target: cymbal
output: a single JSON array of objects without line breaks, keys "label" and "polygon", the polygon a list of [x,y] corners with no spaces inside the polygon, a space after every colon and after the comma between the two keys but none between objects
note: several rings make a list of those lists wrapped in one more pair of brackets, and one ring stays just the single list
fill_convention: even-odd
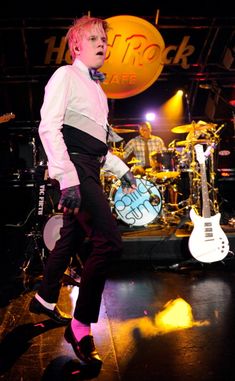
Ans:
[{"label": "cymbal", "polygon": [[191,144],[210,144],[211,142],[210,140],[202,139],[189,139],[191,140],[187,140],[176,142],[176,147],[180,147],[185,146]]},{"label": "cymbal", "polygon": [[123,159],[123,151],[119,149],[115,148],[114,149],[113,147],[112,152],[114,155],[119,157],[119,158]]},{"label": "cymbal", "polygon": [[158,172],[156,175],[156,179],[163,180],[165,180],[178,177],[180,174],[179,172],[175,171],[168,171],[164,172]]},{"label": "cymbal", "polygon": [[202,122],[204,121],[199,121],[198,123],[194,123],[185,125],[178,126],[171,129],[172,132],[177,133],[185,133],[190,132],[196,130],[196,131],[200,130],[211,129],[215,128],[217,125],[217,124]]},{"label": "cymbal", "polygon": [[112,127],[112,130],[117,133],[119,134],[126,133],[137,132],[133,129],[125,129]]},{"label": "cymbal", "polygon": [[135,164],[140,162],[141,161],[135,158],[132,158],[131,161],[128,162],[128,164]]},{"label": "cymbal", "polygon": [[169,171],[161,172],[154,170],[150,171],[149,171],[148,175],[153,178],[157,179],[158,180],[164,180],[175,178],[179,176],[180,174],[180,172],[176,171]]}]

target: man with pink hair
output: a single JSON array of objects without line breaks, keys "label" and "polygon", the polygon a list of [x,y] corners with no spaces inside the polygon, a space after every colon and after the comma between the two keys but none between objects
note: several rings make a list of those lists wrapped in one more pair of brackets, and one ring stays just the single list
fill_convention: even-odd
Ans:
[{"label": "man with pink hair", "polygon": [[[67,34],[67,38],[73,64],[60,67],[56,70],[46,85],[44,100],[41,110],[41,120],[39,128],[39,134],[47,156],[49,176],[59,182],[61,193],[58,209],[63,212],[63,225],[60,232],[60,237],[50,254],[47,261],[42,282],[38,291],[30,303],[29,310],[34,313],[43,313],[55,320],[58,324],[67,325],[65,332],[65,338],[72,346],[78,358],[86,364],[94,363],[101,366],[102,361],[95,347],[91,330],[91,323],[96,323],[98,319],[102,295],[111,261],[115,256],[119,256],[122,250],[122,244],[121,235],[107,199],[104,193],[100,179],[100,171],[102,167],[114,173],[121,181],[124,193],[133,192],[136,188],[136,181],[128,166],[119,158],[109,151],[107,142],[112,136],[108,122],[108,109],[107,98],[101,87],[99,82],[104,79],[104,75],[97,71],[104,63],[107,47],[107,39],[108,25],[106,21],[98,18],[85,16],[74,21]],[[76,243],[81,241],[81,236],[90,240],[92,248],[84,263],[81,275],[79,294],[77,299],[73,317],[61,311],[57,305],[62,277],[69,263],[73,247]],[[76,234],[75,224],[79,224],[79,238]]]}]

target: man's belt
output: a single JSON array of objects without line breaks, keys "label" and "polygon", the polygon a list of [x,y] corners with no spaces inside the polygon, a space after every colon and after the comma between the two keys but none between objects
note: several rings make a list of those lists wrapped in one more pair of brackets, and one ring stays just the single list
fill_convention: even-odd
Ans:
[{"label": "man's belt", "polygon": [[75,156],[80,156],[82,158],[88,159],[92,159],[97,160],[99,163],[103,164],[105,160],[105,156],[103,155],[97,156],[99,155],[94,155],[84,154],[77,152],[70,152],[68,153],[73,156],[77,155]]}]

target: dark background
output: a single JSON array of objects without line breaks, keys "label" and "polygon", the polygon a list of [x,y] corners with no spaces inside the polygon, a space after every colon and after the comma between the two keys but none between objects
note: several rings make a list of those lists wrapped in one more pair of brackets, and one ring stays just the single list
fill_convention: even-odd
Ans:
[{"label": "dark background", "polygon": [[[81,1],[69,4],[43,1],[28,5],[24,2],[4,4],[0,14],[1,50],[1,82],[0,109],[2,113],[13,112],[17,115],[14,123],[27,122],[37,125],[45,85],[52,73],[58,66],[54,65],[44,65],[45,49],[44,39],[49,35],[63,36],[75,18],[81,16],[89,11],[91,15],[107,18],[116,15],[127,14],[140,17],[145,19],[154,25],[157,10],[159,10],[158,28],[164,39],[166,46],[179,44],[183,36],[190,35],[190,43],[197,48],[189,60],[189,69],[184,69],[178,64],[166,64],[160,76],[152,86],[140,94],[129,98],[110,101],[110,114],[111,122],[119,123],[137,122],[144,117],[145,112],[149,109],[159,107],[180,88],[187,93],[189,101],[189,110],[185,101],[185,113],[183,122],[190,122],[199,119],[221,123],[232,121],[232,113],[234,109],[229,102],[235,98],[235,78],[234,74],[235,66],[234,58],[235,52],[235,18],[234,11],[226,4],[215,4],[215,2],[204,2],[197,1],[195,5],[180,1],[178,5],[170,2],[140,1],[121,1],[106,5],[102,2]],[[209,84],[210,89],[201,89],[199,84]]]},{"label": "dark background", "polygon": [[[43,61],[45,54],[41,45],[44,36],[48,34],[64,35],[74,19],[90,12],[94,16],[105,18],[127,14],[140,17],[154,24],[157,10],[159,10],[158,28],[164,39],[166,46],[174,44],[178,45],[182,36],[189,34],[191,38],[190,42],[196,47],[196,51],[190,59],[190,67],[185,71],[178,65],[165,65],[163,71],[158,79],[151,87],[140,94],[129,98],[117,100],[109,100],[110,108],[110,122],[123,128],[130,125],[135,131],[138,123],[144,119],[145,111],[156,110],[180,88],[187,93],[188,103],[184,100],[184,115],[181,123],[186,124],[201,120],[214,123],[219,127],[224,123],[224,127],[220,132],[220,140],[216,150],[216,176],[223,198],[233,201],[235,163],[234,144],[234,107],[231,102],[235,99],[235,46],[234,33],[235,17],[233,7],[225,3],[198,1],[193,3],[185,2],[126,1],[113,2],[107,5],[103,2],[80,1],[76,2],[66,2],[42,1],[29,4],[23,1],[15,3],[6,2],[1,6],[0,21],[1,50],[0,57],[0,115],[13,112],[16,118],[1,124],[0,177],[2,185],[7,183],[3,197],[10,194],[13,199],[20,198],[20,202],[14,203],[14,210],[24,203],[25,195],[19,196],[18,186],[22,189],[22,180],[20,187],[18,180],[24,178],[25,185],[34,179],[34,170],[45,157],[38,138],[37,130],[40,117],[39,113],[43,98],[44,87],[50,76],[57,67],[56,65],[44,66]],[[167,145],[172,139],[183,140],[186,135],[170,133],[172,127],[162,120],[153,124],[154,132],[164,138]],[[122,135],[125,141],[136,135],[135,132]],[[221,178],[220,168],[228,169],[226,178]],[[220,156],[219,151],[227,150],[231,153],[225,157]],[[23,206],[20,212],[24,217],[29,207]],[[30,192],[28,186],[26,199]],[[201,88],[204,84],[208,88]]]}]

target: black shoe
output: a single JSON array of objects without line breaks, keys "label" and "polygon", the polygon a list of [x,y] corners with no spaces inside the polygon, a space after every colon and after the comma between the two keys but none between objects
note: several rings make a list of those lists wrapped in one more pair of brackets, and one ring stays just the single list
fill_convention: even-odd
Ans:
[{"label": "black shoe", "polygon": [[71,344],[76,355],[81,362],[90,365],[94,365],[100,368],[101,368],[102,364],[102,361],[95,347],[93,339],[93,336],[89,335],[84,336],[79,342],[77,340],[72,332],[71,323],[66,327],[66,328],[64,336],[66,341]]},{"label": "black shoe", "polygon": [[40,314],[44,314],[48,316],[48,317],[52,319],[57,323],[61,325],[66,325],[71,321],[72,317],[72,316],[61,311],[60,310],[56,305],[53,311],[45,307],[34,297],[33,297],[30,303],[29,307],[29,311],[33,313]]}]

